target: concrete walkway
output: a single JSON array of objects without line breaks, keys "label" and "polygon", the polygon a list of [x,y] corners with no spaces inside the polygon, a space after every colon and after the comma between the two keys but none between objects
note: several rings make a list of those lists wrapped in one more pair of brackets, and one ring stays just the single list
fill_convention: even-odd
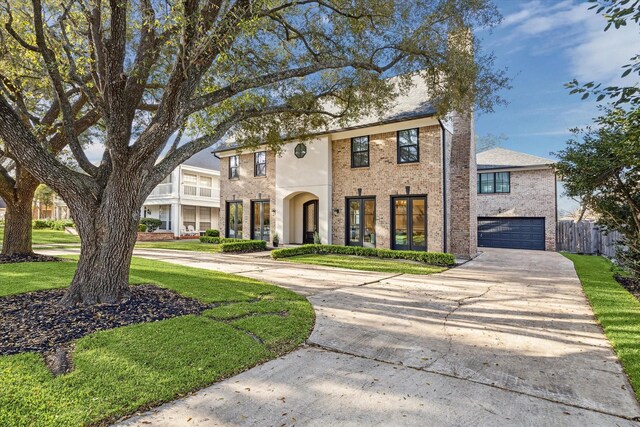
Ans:
[{"label": "concrete walkway", "polygon": [[174,251],[136,250],[136,255],[190,266],[220,270],[275,283],[306,295],[316,309],[317,319],[313,333],[303,348],[181,399],[125,421],[126,426],[301,425],[636,425],[633,419],[640,416],[640,406],[610,346],[593,317],[571,262],[557,253],[529,251],[487,250],[473,261],[442,274],[427,276],[395,275],[296,265],[248,255],[213,255]]}]

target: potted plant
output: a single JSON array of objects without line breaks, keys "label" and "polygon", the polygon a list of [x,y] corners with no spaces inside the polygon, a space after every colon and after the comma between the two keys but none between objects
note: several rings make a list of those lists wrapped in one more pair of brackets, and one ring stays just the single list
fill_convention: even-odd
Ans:
[{"label": "potted plant", "polygon": [[279,237],[278,233],[274,233],[272,240],[273,247],[278,247],[279,243]]}]

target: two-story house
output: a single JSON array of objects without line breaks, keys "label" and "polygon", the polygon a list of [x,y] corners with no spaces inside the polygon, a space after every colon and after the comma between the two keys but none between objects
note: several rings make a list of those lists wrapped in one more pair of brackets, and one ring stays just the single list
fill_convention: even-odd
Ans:
[{"label": "two-story house", "polygon": [[557,209],[556,176],[552,160],[502,148],[495,148],[477,154],[478,182],[478,247],[489,247],[546,250],[556,250]]},{"label": "two-story house", "polygon": [[172,231],[176,237],[199,234],[205,230],[218,227],[220,204],[220,176],[218,160],[210,155],[208,150],[197,154],[175,169],[153,190],[146,200],[142,208],[141,217],[148,217],[162,220],[161,231]]},{"label": "two-story house", "polygon": [[400,89],[396,104],[383,115],[366,117],[346,126],[319,132],[310,140],[286,141],[279,154],[262,147],[248,150],[229,142],[219,145],[214,152],[220,159],[221,193],[220,230],[225,236],[271,240],[276,232],[284,244],[312,243],[315,235],[322,243],[426,251],[450,251],[464,257],[473,257],[476,252],[476,169],[472,113],[454,114],[447,120],[438,120],[422,80],[414,79],[415,86],[410,89]]}]

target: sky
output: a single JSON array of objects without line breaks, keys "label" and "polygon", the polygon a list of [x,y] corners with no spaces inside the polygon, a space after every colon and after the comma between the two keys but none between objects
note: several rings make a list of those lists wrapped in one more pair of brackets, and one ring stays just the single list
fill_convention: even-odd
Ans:
[{"label": "sky", "polygon": [[[606,84],[617,83],[634,84],[629,78],[621,80],[621,66],[629,62],[629,58],[640,52],[640,27],[634,24],[618,29],[612,28],[604,33],[605,19],[588,8],[588,3],[575,0],[547,1],[495,0],[503,18],[502,23],[491,30],[482,30],[476,33],[484,51],[494,53],[497,67],[506,69],[513,88],[500,93],[509,102],[507,106],[497,106],[495,113],[476,115],[476,135],[481,136],[491,135],[507,137],[500,146],[539,156],[556,159],[552,153],[561,150],[570,136],[570,128],[587,126],[598,113],[594,99],[581,100],[581,95],[571,95],[564,85],[575,78],[582,82],[596,81]],[[569,210],[575,206],[563,197],[559,204],[560,209]]]}]

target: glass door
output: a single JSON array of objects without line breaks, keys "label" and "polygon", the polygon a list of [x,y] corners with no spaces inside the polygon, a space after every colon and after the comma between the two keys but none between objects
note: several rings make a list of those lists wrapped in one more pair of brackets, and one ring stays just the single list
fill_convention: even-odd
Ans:
[{"label": "glass door", "polygon": [[231,202],[227,202],[227,228],[226,237],[233,238],[237,238],[241,239],[243,231],[242,223],[242,219],[243,211],[242,201],[235,201]]},{"label": "glass door", "polygon": [[427,230],[426,197],[397,197],[393,199],[393,243],[393,249],[427,251],[426,236]]},{"label": "glass door", "polygon": [[314,243],[314,235],[318,230],[318,200],[313,200],[306,202],[303,206],[303,243],[307,244]]},{"label": "glass door", "polygon": [[270,241],[270,201],[252,201],[252,239],[259,240]]},{"label": "glass door", "polygon": [[354,246],[375,247],[375,199],[371,198],[352,198],[348,200],[347,227],[347,244]]}]

